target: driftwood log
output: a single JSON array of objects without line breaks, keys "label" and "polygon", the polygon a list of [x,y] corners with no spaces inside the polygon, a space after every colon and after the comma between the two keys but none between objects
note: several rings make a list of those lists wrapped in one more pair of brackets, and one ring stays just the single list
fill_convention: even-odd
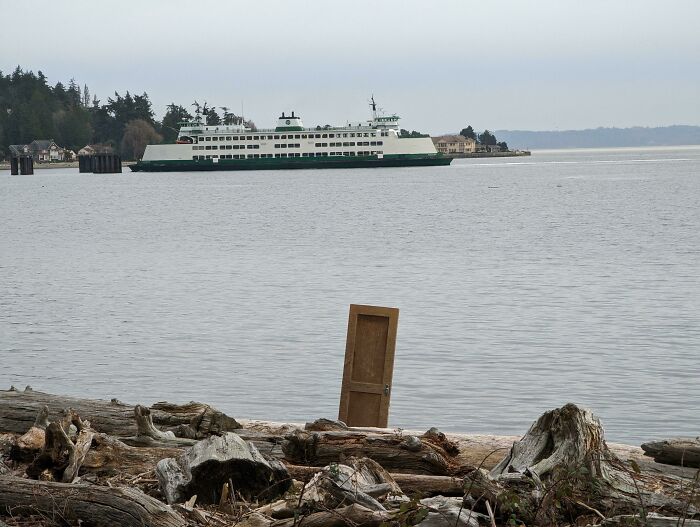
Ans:
[{"label": "driftwood log", "polygon": [[39,514],[61,524],[74,523],[80,520],[85,527],[185,527],[186,521],[168,506],[136,489],[130,488],[113,488],[100,486],[68,484],[30,480],[9,476],[0,476],[0,514],[4,514],[18,516],[22,514]]},{"label": "driftwood log", "polygon": [[312,432],[297,430],[285,437],[282,447],[286,461],[298,465],[310,465],[317,466],[341,462],[348,457],[369,457],[386,469],[395,472],[414,474],[447,475],[454,474],[459,467],[455,463],[453,458],[441,447],[432,443],[424,437],[382,434],[348,431]]},{"label": "driftwood log", "polygon": [[689,467],[700,468],[700,437],[694,438],[674,438],[666,440],[649,442],[642,444],[641,447],[647,455],[651,457],[656,461],[660,463]]},{"label": "driftwood log", "polygon": [[[400,488],[403,493],[409,496],[431,497],[439,495],[448,496],[463,496],[465,489],[464,479],[459,477],[445,476],[437,476],[410,474],[405,474],[393,472],[390,475]],[[325,467],[311,467],[288,464],[286,465],[291,477],[299,481],[308,481],[317,473],[323,470]]]},{"label": "driftwood log", "polygon": [[[137,430],[134,418],[134,406],[122,403],[114,399],[109,401],[60,396],[30,390],[21,391],[13,390],[4,391],[0,390],[0,431],[24,434],[34,424],[38,411],[45,405],[49,411],[48,419],[53,420],[61,417],[65,409],[71,408],[83,418],[90,421],[94,429],[100,432],[115,436],[127,437],[136,435]],[[162,428],[171,429],[179,436],[193,438],[202,438],[210,435],[238,429],[242,426],[234,419],[208,405],[194,402],[182,405],[160,402],[149,407],[153,423]]]},{"label": "driftwood log", "polygon": [[383,511],[372,510],[357,504],[353,504],[333,510],[316,512],[304,517],[302,523],[294,518],[276,521],[271,524],[271,527],[293,527],[301,523],[306,527],[346,527],[354,525],[365,527],[378,527],[379,525],[392,519],[393,515],[389,512]]}]

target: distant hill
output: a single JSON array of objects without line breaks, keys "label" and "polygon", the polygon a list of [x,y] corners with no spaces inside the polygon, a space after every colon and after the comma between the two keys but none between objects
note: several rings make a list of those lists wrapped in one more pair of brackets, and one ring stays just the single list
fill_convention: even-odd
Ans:
[{"label": "distant hill", "polygon": [[664,127],[601,128],[580,130],[556,131],[538,131],[498,130],[494,132],[500,141],[506,141],[510,148],[523,149],[591,148],[696,145],[700,145],[700,126],[673,125]]}]

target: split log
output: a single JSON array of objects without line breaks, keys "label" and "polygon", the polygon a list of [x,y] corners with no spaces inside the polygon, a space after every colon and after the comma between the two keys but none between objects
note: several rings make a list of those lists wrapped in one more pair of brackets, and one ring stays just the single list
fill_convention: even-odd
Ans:
[{"label": "split log", "polygon": [[234,433],[229,432],[221,436],[213,436],[197,443],[176,458],[165,458],[156,465],[156,474],[162,492],[168,503],[181,502],[196,494],[200,503],[211,504],[220,502],[222,485],[230,481],[234,490],[249,501],[260,499],[271,499],[283,494],[291,485],[291,479],[287,471],[281,463],[274,459],[265,459],[253,445],[244,441]]},{"label": "split log", "polygon": [[87,527],[186,527],[186,521],[169,507],[133,488],[116,488],[37,481],[8,476],[0,476],[0,514],[11,514],[15,517],[24,514],[40,514],[46,518],[55,518],[62,523],[74,523],[80,521]]},{"label": "split log", "polygon": [[674,438],[666,440],[649,442],[642,444],[641,447],[647,455],[653,458],[656,462],[687,467],[700,468],[700,437],[694,438]]},{"label": "split log", "polygon": [[[38,478],[43,471],[49,469],[54,480],[66,483],[70,483],[74,481],[92,443],[94,432],[90,427],[90,423],[81,419],[75,412],[69,411],[61,421],[49,423],[45,431],[45,444],[42,452],[27,469],[27,474],[31,477]],[[76,428],[76,438],[74,442],[68,435],[71,425]]]},{"label": "split log", "polygon": [[303,517],[301,521],[292,518],[276,521],[270,524],[270,527],[293,527],[299,524],[303,524],[303,527],[348,527],[348,525],[354,525],[360,527],[379,527],[379,525],[392,519],[393,515],[386,511],[382,511],[372,510],[357,504],[350,505],[333,510],[318,512]]},{"label": "split log", "polygon": [[458,468],[448,454],[440,447],[412,436],[371,434],[350,431],[344,432],[309,432],[297,430],[286,436],[282,446],[286,461],[299,465],[325,465],[341,462],[348,457],[369,457],[386,469],[396,472],[417,474],[448,475],[454,473]]},{"label": "split log", "polygon": [[[49,417],[56,420],[66,408],[71,408],[85,419],[89,420],[97,431],[120,437],[134,436],[136,432],[133,410],[134,406],[121,403],[115,399],[109,401],[60,396],[33,391],[0,391],[0,431],[23,434],[33,425],[38,410],[45,405],[49,408]],[[150,406],[152,420],[158,427],[178,429],[174,433],[188,435],[196,439],[240,428],[240,424],[234,419],[208,405],[194,402],[183,405],[178,405],[162,402]]]}]

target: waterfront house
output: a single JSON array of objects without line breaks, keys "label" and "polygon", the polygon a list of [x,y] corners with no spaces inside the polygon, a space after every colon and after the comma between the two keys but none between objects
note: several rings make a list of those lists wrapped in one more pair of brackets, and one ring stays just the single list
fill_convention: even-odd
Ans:
[{"label": "waterfront house", "polygon": [[445,136],[433,137],[432,139],[437,151],[446,154],[461,154],[472,153],[476,151],[476,143],[474,139],[464,137],[460,135],[443,135]]},{"label": "waterfront house", "polygon": [[63,161],[65,156],[64,149],[55,143],[53,139],[49,139],[47,140],[34,140],[28,145],[27,145],[35,162],[40,162]]}]

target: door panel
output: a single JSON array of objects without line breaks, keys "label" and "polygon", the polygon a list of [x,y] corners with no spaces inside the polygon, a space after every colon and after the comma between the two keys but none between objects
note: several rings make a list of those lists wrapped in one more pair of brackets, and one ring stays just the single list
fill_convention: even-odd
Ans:
[{"label": "door panel", "polygon": [[351,426],[387,427],[388,417],[399,309],[371,306],[351,305],[349,317],[344,370],[339,413],[339,419]]}]

